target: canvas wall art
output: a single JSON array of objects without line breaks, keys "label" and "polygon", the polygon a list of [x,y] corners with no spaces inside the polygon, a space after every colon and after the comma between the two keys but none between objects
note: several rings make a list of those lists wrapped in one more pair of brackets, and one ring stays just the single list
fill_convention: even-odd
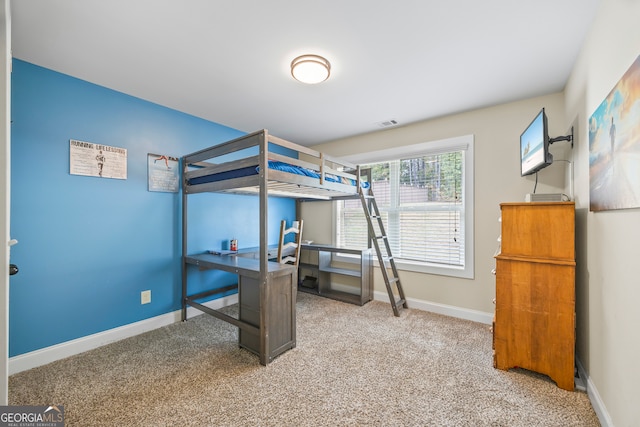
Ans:
[{"label": "canvas wall art", "polygon": [[590,211],[636,208],[640,207],[640,55],[591,116],[589,123],[589,165],[590,187]]}]

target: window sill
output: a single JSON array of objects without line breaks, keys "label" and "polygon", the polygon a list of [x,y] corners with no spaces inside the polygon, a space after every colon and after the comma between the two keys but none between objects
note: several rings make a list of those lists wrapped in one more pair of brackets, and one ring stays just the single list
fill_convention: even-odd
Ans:
[{"label": "window sill", "polygon": [[[450,266],[445,266],[438,264],[434,264],[418,262],[414,262],[406,260],[396,260],[396,266],[399,271],[409,271],[418,273],[439,275],[469,279],[474,279],[474,274],[473,269],[469,268]],[[360,263],[359,258],[342,254],[333,256],[336,261],[347,263]],[[372,251],[373,263],[375,267],[379,268],[379,264],[374,250]]]}]

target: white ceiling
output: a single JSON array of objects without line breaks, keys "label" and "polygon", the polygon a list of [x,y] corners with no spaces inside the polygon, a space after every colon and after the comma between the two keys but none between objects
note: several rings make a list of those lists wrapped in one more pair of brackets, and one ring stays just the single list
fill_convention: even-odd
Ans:
[{"label": "white ceiling", "polygon": [[[600,0],[327,0],[312,2],[293,0],[15,0],[11,3],[13,56],[17,58],[246,132],[265,128],[275,135],[304,146],[382,129],[379,123],[393,119],[402,125],[431,118],[560,91],[564,87]],[[305,85],[292,79],[288,65],[295,56],[308,53],[324,55],[332,64],[331,78],[319,85]]]}]

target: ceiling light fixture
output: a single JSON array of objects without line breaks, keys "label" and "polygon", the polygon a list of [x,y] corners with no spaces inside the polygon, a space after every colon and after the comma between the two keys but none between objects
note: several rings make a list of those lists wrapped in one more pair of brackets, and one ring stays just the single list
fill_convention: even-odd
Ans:
[{"label": "ceiling light fixture", "polygon": [[328,60],[318,55],[307,54],[296,57],[291,63],[291,73],[294,78],[302,83],[313,84],[321,83],[329,78],[331,66]]}]

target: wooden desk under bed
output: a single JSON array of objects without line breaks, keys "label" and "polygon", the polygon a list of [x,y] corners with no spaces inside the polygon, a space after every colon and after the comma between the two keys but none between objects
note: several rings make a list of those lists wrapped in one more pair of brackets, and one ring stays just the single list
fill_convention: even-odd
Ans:
[{"label": "wooden desk under bed", "polygon": [[[232,255],[195,254],[185,257],[185,263],[197,266],[201,270],[220,270],[237,274],[238,280],[239,313],[238,319],[199,303],[195,300],[214,294],[210,291],[192,295],[182,295],[185,303],[213,316],[239,327],[239,345],[259,356],[261,364],[266,365],[279,355],[296,346],[296,317],[297,267],[271,262],[267,263],[267,282],[260,282],[260,260],[251,257]],[[220,292],[227,288],[215,291]]]}]

